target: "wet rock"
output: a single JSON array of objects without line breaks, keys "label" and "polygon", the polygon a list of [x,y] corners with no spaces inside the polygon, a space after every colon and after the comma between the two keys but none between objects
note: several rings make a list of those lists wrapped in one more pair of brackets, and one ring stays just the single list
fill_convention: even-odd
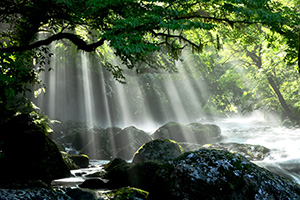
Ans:
[{"label": "wet rock", "polygon": [[196,143],[200,144],[213,143],[221,140],[222,139],[221,134],[221,129],[216,125],[209,124],[193,123],[186,125],[181,124],[176,122],[169,122],[158,129],[152,136],[155,139],[169,139],[174,140],[178,142],[185,142]]},{"label": "wet rock", "polygon": [[159,140],[158,138],[158,140],[154,140],[147,143],[142,146],[134,155],[132,163],[139,162],[149,160],[157,160],[168,161],[173,159],[177,157],[183,153],[183,148],[176,142],[172,140],[164,139]]},{"label": "wet rock", "polygon": [[192,152],[188,152],[177,158],[173,161],[169,163],[168,167],[161,169],[157,172],[161,178],[160,185],[161,190],[160,193],[154,193],[153,199],[164,199],[160,197],[176,200],[188,199],[190,200],[203,199],[300,199],[300,188],[295,184],[272,173],[265,169],[261,168],[250,162],[244,157],[238,154],[233,154],[227,151],[203,149]]},{"label": "wet rock", "polygon": [[115,167],[104,174],[103,178],[108,179],[110,188],[115,188],[127,186],[139,188],[149,192],[148,200],[163,200],[167,199],[178,200],[186,199],[190,200],[207,199],[231,199],[235,200],[246,199],[300,199],[300,189],[298,185],[254,164],[244,157],[239,154],[234,154],[224,150],[208,149],[202,149],[185,153],[174,159],[166,162],[148,161],[129,163]]},{"label": "wet rock", "polygon": [[83,154],[78,154],[80,155],[69,155],[69,157],[75,164],[81,168],[87,168],[89,165],[89,158],[88,156]]},{"label": "wet rock", "polygon": [[54,200],[52,199],[59,200],[72,200],[71,198],[62,192],[58,191],[54,191],[53,189],[47,188],[30,188],[26,189],[0,189],[0,199],[7,200],[19,199],[34,200],[40,199],[47,200]]},{"label": "wet rock", "polygon": [[271,150],[267,148],[260,145],[243,144],[237,143],[218,143],[214,144],[207,144],[203,146],[204,148],[215,149],[225,150],[229,151],[233,153],[238,153],[244,156],[248,159],[253,161],[257,161],[262,160],[267,156],[269,155],[270,151]]},{"label": "wet rock", "polygon": [[120,165],[123,165],[128,163],[124,160],[120,158],[116,158],[114,159],[105,165],[104,168],[107,172],[108,171]]}]

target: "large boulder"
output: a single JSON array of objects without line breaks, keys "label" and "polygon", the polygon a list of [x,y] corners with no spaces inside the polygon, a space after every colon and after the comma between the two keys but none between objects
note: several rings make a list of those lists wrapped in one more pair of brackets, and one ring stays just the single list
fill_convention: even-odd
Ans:
[{"label": "large boulder", "polygon": [[183,150],[181,146],[176,142],[172,140],[164,139],[159,140],[158,138],[158,140],[154,140],[144,144],[134,155],[132,163],[150,160],[157,160],[168,161],[173,159],[177,157],[183,153]]},{"label": "large boulder", "polygon": [[221,128],[216,125],[209,124],[193,123],[186,125],[181,124],[176,122],[169,122],[161,127],[155,132],[153,133],[152,137],[155,139],[169,139],[174,140],[178,142],[188,142],[201,144],[212,143],[220,141],[222,139],[221,134]]},{"label": "large boulder", "polygon": [[0,150],[1,154],[0,159],[0,172],[1,182],[27,181],[32,180],[41,180],[49,184],[52,180],[70,176],[70,171],[65,163],[59,150],[55,143],[48,137],[45,128],[36,124],[30,115],[17,115],[1,127],[2,130],[0,136]]},{"label": "large boulder", "polygon": [[207,199],[231,199],[235,200],[246,199],[300,199],[300,187],[295,183],[270,172],[254,164],[244,157],[238,154],[234,154],[224,150],[206,149],[199,149],[201,150],[185,153],[171,161],[163,162],[159,162],[151,160],[141,162],[122,164],[116,166],[105,173],[102,178],[109,179],[108,184],[110,188],[117,188],[127,186],[139,188],[149,192],[148,200],[163,200],[167,199],[178,200],[186,199],[190,200]]},{"label": "large boulder", "polygon": [[233,154],[227,151],[203,149],[192,152],[188,152],[180,156],[170,163],[167,169],[162,169],[157,172],[161,179],[161,193],[157,193],[154,199],[163,199],[162,196],[175,200],[189,199],[189,200],[206,199],[234,199],[238,200],[243,199],[300,199],[300,188],[294,183],[288,180],[282,178],[250,162],[244,157],[238,154]]}]

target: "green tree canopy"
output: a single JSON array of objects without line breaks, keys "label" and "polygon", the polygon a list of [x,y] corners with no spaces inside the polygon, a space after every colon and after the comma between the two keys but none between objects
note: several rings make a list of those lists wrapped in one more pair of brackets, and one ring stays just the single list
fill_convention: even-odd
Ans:
[{"label": "green tree canopy", "polygon": [[[252,24],[260,24],[266,27],[272,32],[277,32],[285,38],[289,47],[287,51],[286,61],[291,64],[297,63],[299,40],[299,18],[297,10],[297,4],[288,7],[278,1],[264,0],[215,0],[211,1],[203,0],[164,0],[160,1],[118,0],[0,0],[0,66],[1,74],[0,110],[8,109],[6,102],[18,93],[26,91],[26,86],[37,81],[36,76],[37,72],[33,65],[44,66],[51,52],[45,47],[55,41],[62,41],[69,40],[80,49],[86,51],[94,51],[99,47],[107,45],[113,49],[113,53],[129,68],[139,70],[139,62],[145,62],[150,66],[156,67],[152,53],[161,51],[173,58],[178,59],[181,51],[186,46],[201,52],[205,45],[213,44],[219,49],[221,45],[218,31],[220,31],[224,26],[236,29],[241,29]],[[124,78],[120,67],[107,62],[107,67],[119,81]],[[277,39],[271,35],[269,39],[269,43]]]}]

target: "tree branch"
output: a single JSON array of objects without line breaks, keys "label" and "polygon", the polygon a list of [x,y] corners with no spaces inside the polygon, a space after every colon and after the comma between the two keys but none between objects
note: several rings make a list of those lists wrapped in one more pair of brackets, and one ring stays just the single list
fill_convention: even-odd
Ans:
[{"label": "tree branch", "polygon": [[64,39],[68,39],[69,40],[79,48],[77,49],[80,49],[89,52],[93,51],[104,43],[105,39],[103,38],[98,41],[94,43],[88,44],[83,40],[76,35],[71,33],[59,33],[54,35],[53,35],[48,38],[44,40],[40,40],[31,44],[30,44],[23,46],[13,46],[4,48],[0,48],[0,52],[7,53],[18,52],[23,51],[32,50],[41,46],[45,46],[50,44],[55,41]]},{"label": "tree branch", "polygon": [[178,38],[188,43],[194,47],[196,48],[200,48],[199,45],[198,45],[195,43],[180,35],[174,35],[162,33],[157,33],[154,31],[151,32],[156,36],[160,36],[172,38]]},{"label": "tree branch", "polygon": [[231,25],[236,24],[234,23],[250,24],[255,24],[260,22],[249,21],[243,20],[232,20],[225,18],[219,18],[207,16],[201,15],[203,14],[194,13],[193,15],[189,15],[183,16],[178,17],[178,19],[191,19],[198,18],[214,21],[222,22],[226,22],[230,24]]}]

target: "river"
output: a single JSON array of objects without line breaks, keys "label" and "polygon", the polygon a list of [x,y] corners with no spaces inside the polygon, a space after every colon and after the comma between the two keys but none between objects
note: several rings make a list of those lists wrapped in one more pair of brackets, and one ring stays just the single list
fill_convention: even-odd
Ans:
[{"label": "river", "polygon": [[[225,143],[230,142],[260,145],[271,149],[270,154],[262,161],[253,161],[254,163],[271,171],[293,180],[299,184],[300,184],[300,128],[288,128],[279,126],[276,121],[267,121],[260,115],[253,115],[249,117],[242,117],[215,120],[212,123],[219,125],[222,131],[222,135],[224,138],[221,142]],[[86,175],[94,173],[103,170],[102,165],[108,162],[104,160],[90,160],[90,168],[76,170],[72,170],[73,177],[65,179],[56,180],[53,182],[54,186],[63,186],[76,187],[86,179],[87,179]]]}]

